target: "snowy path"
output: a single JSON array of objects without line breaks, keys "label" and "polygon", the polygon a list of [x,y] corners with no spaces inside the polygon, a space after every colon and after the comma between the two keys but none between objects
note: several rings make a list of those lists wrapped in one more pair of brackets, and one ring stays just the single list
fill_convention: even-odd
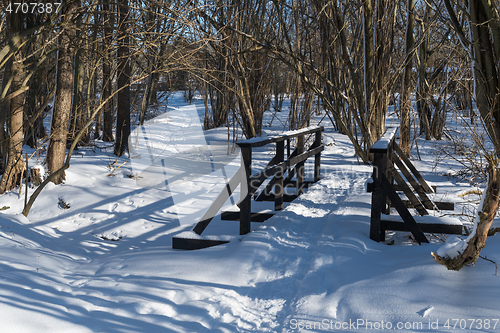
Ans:
[{"label": "snowy path", "polygon": [[[370,167],[358,165],[348,140],[328,129],[324,137],[327,147],[322,156],[322,179],[279,213],[244,237],[235,237],[229,244],[197,251],[171,250],[171,236],[192,228],[179,223],[171,193],[160,187],[140,187],[135,180],[128,177],[134,170],[128,163],[108,177],[112,154],[107,150],[80,150],[67,174],[68,181],[62,186],[48,186],[33,207],[29,220],[14,214],[22,211],[22,202],[15,193],[0,196],[0,206],[11,206],[0,215],[0,319],[2,332],[244,332],[340,332],[342,325],[352,322],[391,323],[393,329],[376,331],[453,332],[451,319],[475,319],[474,326],[466,331],[499,332],[500,323],[494,327],[495,319],[500,319],[500,281],[491,262],[480,260],[475,267],[452,273],[433,262],[430,253],[440,247],[435,237],[430,245],[415,246],[403,233],[395,238],[399,245],[391,246],[369,240],[370,195],[365,190],[365,182],[371,172]],[[469,187],[435,175],[433,179],[442,192],[452,199]],[[500,263],[500,244],[493,236],[482,254]],[[208,180],[197,188],[186,186],[185,190],[195,190],[202,200],[209,201],[209,191],[216,192],[216,187]],[[422,145],[420,151],[424,158],[419,167],[429,171],[433,164],[433,147]],[[170,116],[182,122],[183,102],[172,103]],[[237,234],[238,224],[218,220],[219,230]],[[207,133],[212,141],[227,139],[227,132],[218,130]],[[66,210],[57,207],[60,197],[71,206]],[[410,329],[396,330],[397,323],[414,325]],[[361,326],[354,329],[349,325],[345,331],[372,331]],[[254,154],[266,164],[267,151]],[[437,320],[439,328],[431,327]]]}]

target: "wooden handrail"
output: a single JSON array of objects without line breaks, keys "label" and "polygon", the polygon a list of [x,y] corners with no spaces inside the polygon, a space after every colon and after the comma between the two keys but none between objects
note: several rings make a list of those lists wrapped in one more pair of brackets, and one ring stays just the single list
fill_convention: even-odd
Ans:
[{"label": "wooden handrail", "polygon": [[325,130],[323,126],[318,126],[316,127],[310,127],[298,130],[286,132],[278,136],[269,138],[262,138],[258,137],[242,141],[236,143],[240,148],[247,147],[260,147],[266,145],[270,143],[275,143],[290,139],[292,138],[317,132],[321,132]]},{"label": "wooden handrail", "polygon": [[395,135],[399,127],[388,127],[382,137],[370,147],[370,153],[386,153],[389,149],[395,138]]},{"label": "wooden handrail", "polygon": [[[422,230],[421,225],[417,223],[412,215],[408,210],[408,206],[415,208],[421,216],[429,215],[427,209],[438,209],[438,205],[425,194],[434,192],[395,141],[395,137],[398,127],[389,127],[381,138],[371,146],[370,151],[373,155],[373,168],[372,181],[368,187],[369,192],[372,192],[372,200],[370,224],[370,238],[376,241],[385,241],[385,230],[410,230],[419,244],[428,241]],[[424,227],[427,232],[443,232],[455,234],[461,234],[461,227],[435,224]],[[384,219],[383,214],[390,214],[390,206],[395,207],[403,221],[399,226]],[[402,200],[396,190],[402,190],[408,199],[409,206]],[[452,203],[447,209],[454,209]]]}]

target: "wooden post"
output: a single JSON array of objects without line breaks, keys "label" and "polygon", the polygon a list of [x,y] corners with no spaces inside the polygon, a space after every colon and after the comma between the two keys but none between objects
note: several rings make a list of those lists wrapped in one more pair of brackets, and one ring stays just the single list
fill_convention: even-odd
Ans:
[{"label": "wooden post", "polygon": [[248,234],[251,230],[251,201],[252,185],[250,180],[251,172],[252,150],[252,146],[245,146],[241,148],[242,160],[242,164],[244,168],[244,173],[245,177],[241,181],[247,183],[247,193],[243,194],[245,195],[244,199],[240,203],[240,235]]},{"label": "wooden post", "polygon": [[[303,161],[296,164],[296,194],[298,195],[302,194],[303,190],[304,182],[304,161]],[[304,151],[304,135],[302,134],[297,137],[297,156],[301,155]]]},{"label": "wooden post", "polygon": [[[388,148],[387,153],[385,156],[385,175],[391,184],[395,183],[394,182],[394,178],[392,174],[389,169],[389,166],[393,164],[391,160],[394,153],[394,142],[396,141],[392,141],[389,145]],[[384,213],[388,215],[390,215],[390,209],[391,207],[389,198],[386,196],[385,204],[385,209]],[[384,234],[385,236],[385,232],[384,230]]]},{"label": "wooden post", "polygon": [[[283,209],[283,203],[284,187],[283,178],[284,170],[280,171],[276,174],[275,191],[275,210],[277,211]],[[280,163],[284,161],[284,140],[276,142],[276,164]]]},{"label": "wooden post", "polygon": [[[321,157],[321,153],[319,153],[315,155],[314,172],[314,182],[316,182],[320,180],[320,176],[321,160],[320,162]],[[314,148],[322,146],[321,145],[322,135],[321,130],[318,130],[315,135],[315,141],[313,145]]]},{"label": "wooden post", "polygon": [[[291,158],[290,157],[291,151],[291,146],[290,148],[291,141],[289,137],[287,140],[287,159]],[[290,169],[290,167],[287,167],[286,171],[289,175]]]},{"label": "wooden post", "polygon": [[28,157],[28,153],[25,153],[26,168],[25,173],[25,193],[24,208],[26,207],[28,200],[28,180],[29,174]]},{"label": "wooden post", "polygon": [[373,163],[374,167],[372,176],[373,182],[372,200],[371,209],[370,238],[376,242],[385,241],[385,230],[381,230],[381,214],[385,211],[386,197],[382,185],[382,174],[386,175],[387,157],[387,153],[374,153],[374,159]]},{"label": "wooden post", "polygon": [[287,141],[287,160],[290,156],[291,151],[290,144],[290,138],[288,138]]}]

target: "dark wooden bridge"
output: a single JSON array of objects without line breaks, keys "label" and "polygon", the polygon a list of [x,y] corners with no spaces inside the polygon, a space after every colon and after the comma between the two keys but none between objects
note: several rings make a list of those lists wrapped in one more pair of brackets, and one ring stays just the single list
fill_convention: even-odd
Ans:
[{"label": "dark wooden bridge", "polygon": [[[432,201],[428,194],[435,193],[436,189],[430,186],[396,143],[395,138],[398,127],[389,127],[381,138],[371,147],[370,152],[374,156],[372,178],[367,187],[368,191],[372,193],[372,198],[370,232],[370,238],[376,241],[385,241],[385,230],[402,231],[410,231],[419,244],[429,241],[423,233],[462,234],[462,224],[451,219],[430,216],[428,210],[454,210],[454,203]],[[397,210],[399,217],[389,216],[391,206]],[[407,208],[414,208],[420,216],[413,216]],[[407,199],[401,199],[398,192],[403,192]]]},{"label": "dark wooden bridge", "polygon": [[[321,153],[324,149],[322,138],[323,127],[315,127],[290,132],[272,138],[255,138],[237,143],[241,150],[242,159],[240,171],[233,176],[205,214],[192,230],[200,236],[231,195],[234,189],[239,185],[242,196],[238,204],[239,212],[221,212],[221,219],[239,221],[240,225],[240,236],[251,232],[251,222],[263,222],[275,214],[274,213],[264,212],[252,212],[252,201],[274,201],[274,211],[282,210],[284,202],[290,202],[303,192],[304,188],[320,179]],[[175,249],[193,250],[228,243],[228,240],[198,237],[189,238],[173,237],[171,246]],[[276,144],[275,154],[263,170],[253,175],[251,165],[253,148],[260,147],[270,144]],[[307,158],[314,156],[314,169],[312,179],[306,181],[304,164]],[[295,194],[285,194],[285,188],[295,187]],[[258,190],[268,178],[272,178],[259,193]],[[310,141],[306,136],[313,139],[311,144],[306,150],[306,142]],[[294,140],[296,147],[291,147]],[[286,147],[286,160],[285,157],[285,145]]]}]

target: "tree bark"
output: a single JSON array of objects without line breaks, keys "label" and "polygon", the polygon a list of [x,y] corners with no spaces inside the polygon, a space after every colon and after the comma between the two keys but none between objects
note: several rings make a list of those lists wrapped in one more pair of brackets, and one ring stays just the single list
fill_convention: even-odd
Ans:
[{"label": "tree bark", "polygon": [[[83,59],[83,53],[81,47],[77,46],[75,50],[74,59],[74,64],[75,68],[74,73],[75,76],[73,82],[73,100],[71,113],[72,117],[70,128],[70,135],[68,140],[72,140],[81,129],[85,121],[84,95],[83,92],[84,87],[85,71]],[[81,141],[88,143],[89,139],[88,133],[85,133]],[[79,19],[77,24],[81,26],[81,19]]]},{"label": "tree bark", "polygon": [[[71,112],[73,90],[74,70],[74,49],[72,45],[76,34],[75,28],[70,25],[75,16],[78,5],[78,1],[71,1],[63,11],[62,21],[69,25],[61,34],[59,38],[59,47],[57,77],[56,79],[57,85],[52,117],[51,132],[51,138],[47,153],[47,161],[49,172],[52,173],[59,169],[63,166],[66,154],[66,149],[68,133],[68,128]],[[65,179],[65,173],[63,172],[53,179],[54,184],[61,184]]]},{"label": "tree bark", "polygon": [[[475,87],[476,104],[479,110],[484,124],[495,147],[494,152],[487,156],[489,177],[486,191],[483,195],[482,205],[478,209],[478,215],[475,222],[475,230],[466,241],[466,247],[453,258],[442,257],[435,253],[431,253],[436,261],[452,270],[459,270],[464,267],[475,263],[485,243],[490,227],[498,209],[500,189],[500,172],[498,168],[500,152],[500,110],[499,79],[496,64],[500,55],[500,41],[493,36],[500,36],[500,29],[497,21],[498,17],[496,5],[492,1],[470,0],[469,7],[471,30],[470,40],[472,45],[473,57],[472,65]],[[460,38],[465,39],[465,35],[457,19],[449,0],[444,0],[451,22]],[[467,52],[467,43],[463,42]]]},{"label": "tree bark", "polygon": [[411,78],[413,63],[414,33],[415,11],[415,0],[408,0],[408,11],[406,33],[406,62],[404,71],[402,88],[401,111],[400,142],[400,146],[403,152],[408,156],[410,155],[410,119],[412,106],[411,103]]},{"label": "tree bark", "polygon": [[[8,102],[7,135],[8,140],[7,149],[7,162],[5,166],[4,172],[0,181],[0,194],[13,189],[20,180],[24,169],[24,162],[22,154],[23,138],[23,120],[25,100],[25,92],[16,95]],[[22,48],[15,53],[13,61],[8,62],[5,75],[11,74],[15,76],[11,84],[10,93],[15,92],[22,88],[22,85],[26,75],[25,69],[23,67],[24,56]],[[9,20],[9,34],[12,36],[22,31],[23,27],[23,13],[11,13]]]},{"label": "tree bark", "polygon": [[[491,39],[490,31],[500,30],[498,27],[488,25],[489,19],[487,12],[493,12],[493,7],[485,8],[484,3],[480,0],[470,0],[469,4],[472,27],[473,48],[475,59],[473,62],[473,69],[476,91],[476,104],[485,123],[496,150],[497,155],[500,154],[500,108],[499,79],[497,70],[495,65],[497,61],[494,57],[495,54],[494,49],[500,47],[500,41]],[[499,31],[492,33],[497,35]],[[494,6],[491,2],[489,6]]]},{"label": "tree bark", "polygon": [[130,86],[129,86],[131,70],[129,60],[129,48],[128,23],[129,7],[128,0],[118,0],[118,26],[117,28],[119,36],[119,45],[117,53],[118,69],[117,89],[119,89],[117,96],[117,116],[116,135],[114,152],[116,156],[121,156],[127,149],[130,132]]},{"label": "tree bark", "polygon": [[373,83],[374,61],[375,56],[374,53],[374,39],[373,16],[373,0],[363,0],[363,20],[364,42],[364,81],[365,113],[368,118],[369,135],[370,139],[369,146],[378,140],[377,131],[377,119],[375,119],[375,105],[372,97]]},{"label": "tree bark", "polygon": [[[103,10],[104,38],[103,36],[103,62],[102,66],[103,78],[103,84],[101,97],[101,101],[106,101],[111,95],[112,88],[111,67],[112,61],[111,57],[112,37],[112,33],[111,28],[114,24],[112,9],[112,5],[103,0],[102,8]],[[113,106],[112,100],[108,100],[103,107],[103,127],[102,140],[106,142],[114,142],[113,131],[113,125],[114,121]]]},{"label": "tree bark", "polygon": [[489,176],[487,188],[483,198],[482,207],[479,207],[478,215],[475,222],[475,233],[470,236],[467,240],[467,246],[463,252],[459,252],[456,257],[449,258],[447,257],[442,257],[435,253],[431,253],[437,263],[442,264],[450,270],[454,270],[458,271],[465,266],[469,266],[475,264],[480,254],[481,250],[485,247],[485,243],[492,223],[498,208],[500,193],[500,171],[498,168],[498,159],[490,156],[488,168]]}]

